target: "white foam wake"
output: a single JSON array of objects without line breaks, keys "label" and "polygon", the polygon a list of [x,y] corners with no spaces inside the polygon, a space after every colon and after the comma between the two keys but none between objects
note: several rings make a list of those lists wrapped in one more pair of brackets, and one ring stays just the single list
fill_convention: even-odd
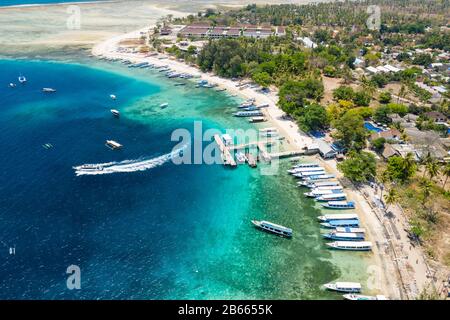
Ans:
[{"label": "white foam wake", "polygon": [[130,172],[143,171],[151,169],[155,167],[160,166],[174,158],[178,157],[183,150],[188,146],[186,145],[182,147],[177,149],[176,149],[171,152],[154,158],[148,159],[142,158],[134,160],[126,160],[119,162],[114,162],[94,164],[86,164],[78,166],[73,167],[77,176],[84,175],[96,175],[118,173],[125,173]]}]

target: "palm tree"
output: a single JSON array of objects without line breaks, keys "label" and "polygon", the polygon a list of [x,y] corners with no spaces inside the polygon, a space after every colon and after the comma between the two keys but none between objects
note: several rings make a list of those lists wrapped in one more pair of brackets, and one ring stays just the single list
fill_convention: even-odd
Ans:
[{"label": "palm tree", "polygon": [[[430,163],[434,161],[432,157],[431,156],[430,152],[428,152],[426,156],[421,160],[423,161],[421,161],[424,166],[425,164],[425,167]],[[424,170],[422,178],[423,177],[424,179],[426,172],[426,170]]]},{"label": "palm tree", "polygon": [[442,169],[442,174],[446,176],[443,186],[444,190],[448,179],[450,176],[450,163],[447,163]]},{"label": "palm tree", "polygon": [[402,83],[401,87],[398,94],[397,103],[399,103],[400,99],[400,98],[404,98],[404,95],[405,97],[407,91],[406,88],[406,87],[404,83]]},{"label": "palm tree", "polygon": [[398,199],[398,193],[395,189],[391,187],[391,188],[387,194],[385,195],[384,199],[386,203],[388,206],[387,208],[391,205],[395,203]]},{"label": "palm tree", "polygon": [[440,169],[438,163],[434,160],[426,164],[426,170],[428,173],[430,177],[430,181],[431,180],[438,174]]}]

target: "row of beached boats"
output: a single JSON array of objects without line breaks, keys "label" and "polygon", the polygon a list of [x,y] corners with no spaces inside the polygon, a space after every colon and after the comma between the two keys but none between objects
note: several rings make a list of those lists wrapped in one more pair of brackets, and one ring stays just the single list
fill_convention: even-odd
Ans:
[{"label": "row of beached boats", "polygon": [[[350,210],[355,209],[355,202],[346,200],[348,199],[340,182],[336,180],[334,175],[328,174],[323,167],[316,163],[299,163],[292,166],[287,172],[300,180],[297,184],[298,187],[310,188],[310,191],[304,193],[305,196],[313,198],[319,202],[325,202],[321,204],[323,208],[337,210]],[[330,230],[321,236],[325,239],[334,241],[326,244],[328,248],[350,251],[370,251],[372,248],[372,243],[365,240],[365,229],[360,228],[359,218],[357,214],[353,213],[338,213],[334,214],[325,214],[317,217],[321,227]],[[352,282],[335,282],[325,284],[324,287],[328,290],[344,293],[343,298],[349,300],[387,300],[383,295],[372,296],[360,295],[362,288],[360,283]]]}]

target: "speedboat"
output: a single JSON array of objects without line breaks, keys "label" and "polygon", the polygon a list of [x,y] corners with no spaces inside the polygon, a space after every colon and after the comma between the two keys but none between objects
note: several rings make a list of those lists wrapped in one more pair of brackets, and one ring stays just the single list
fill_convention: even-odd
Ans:
[{"label": "speedboat", "polygon": [[14,83],[9,83],[9,87],[12,88],[16,87],[16,84]]},{"label": "speedboat", "polygon": [[164,108],[168,107],[169,104],[167,103],[162,103],[161,105],[160,103],[160,108]]},{"label": "speedboat", "polygon": [[252,222],[256,227],[265,231],[279,235],[285,237],[292,237],[292,229],[270,222],[266,221],[262,221],[252,220]]},{"label": "speedboat", "polygon": [[115,109],[111,109],[110,111],[115,117],[119,117],[120,116],[120,112],[119,111]]},{"label": "speedboat", "polygon": [[325,288],[329,290],[340,292],[353,293],[357,293],[361,291],[361,285],[360,283],[350,282],[337,282],[333,283],[328,283],[324,285]]},{"label": "speedboat", "polygon": [[116,96],[113,94],[111,94],[110,97],[112,100],[116,100]]},{"label": "speedboat", "polygon": [[19,76],[18,79],[19,82],[23,84],[23,82],[24,84],[27,80],[25,76]]},{"label": "speedboat", "polygon": [[343,298],[347,300],[360,301],[379,300],[388,300],[384,295],[368,296],[364,295],[352,294],[345,294],[344,293]]}]

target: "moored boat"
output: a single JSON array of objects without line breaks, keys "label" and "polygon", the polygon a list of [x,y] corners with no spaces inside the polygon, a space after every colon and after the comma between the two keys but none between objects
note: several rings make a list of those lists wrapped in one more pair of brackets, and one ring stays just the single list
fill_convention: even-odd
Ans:
[{"label": "moored boat", "polygon": [[335,178],[335,176],[331,174],[316,174],[318,175],[313,175],[305,177],[303,180],[308,182],[312,182],[317,181],[326,180]]},{"label": "moored boat", "polygon": [[378,300],[388,300],[384,295],[368,296],[364,295],[352,294],[345,294],[344,293],[343,298],[347,300],[359,301]]},{"label": "moored boat", "polygon": [[320,165],[316,163],[301,163],[297,164],[293,166],[292,165],[292,169],[301,168],[311,168],[320,167]]},{"label": "moored boat", "polygon": [[359,220],[357,219],[353,219],[349,220],[331,220],[327,222],[320,223],[321,226],[325,228],[329,228],[333,229],[339,227],[359,227]]},{"label": "moored boat", "polygon": [[119,117],[120,116],[120,112],[119,111],[115,109],[111,109],[110,111],[115,117]]},{"label": "moored boat", "polygon": [[343,233],[335,232],[331,232],[327,234],[322,234],[323,238],[331,240],[340,241],[363,241],[365,238],[364,233]]},{"label": "moored boat", "polygon": [[164,108],[168,107],[169,104],[167,103],[162,103],[161,105],[160,103],[160,108]]},{"label": "moored boat", "polygon": [[326,243],[328,247],[339,250],[354,251],[368,251],[372,250],[372,243],[368,241],[334,241],[336,242]]},{"label": "moored boat", "polygon": [[320,202],[337,201],[341,201],[346,200],[346,194],[342,193],[334,193],[332,194],[328,194],[321,196],[317,197],[315,200]]},{"label": "moored boat", "polygon": [[335,230],[336,232],[343,233],[365,233],[365,229],[364,228],[360,228],[344,227],[336,227]]},{"label": "moored boat", "polygon": [[322,171],[316,171],[310,172],[312,171],[306,172],[299,172],[291,174],[294,176],[294,177],[304,179],[310,177],[314,177],[320,175],[324,175],[326,174],[325,170],[322,169]]},{"label": "moored boat", "polygon": [[354,209],[355,207],[355,203],[352,201],[329,201],[326,203],[321,205],[324,207],[330,209],[344,210],[347,209]]},{"label": "moored boat", "polygon": [[270,222],[266,221],[262,221],[252,220],[252,222],[256,227],[268,232],[276,234],[285,237],[292,237],[292,229]]},{"label": "moored boat", "polygon": [[361,285],[360,283],[352,282],[337,282],[333,283],[328,283],[324,285],[325,288],[329,290],[340,292],[352,293],[356,293],[361,292]]},{"label": "moored boat", "polygon": [[327,215],[324,215],[316,217],[319,218],[317,219],[323,222],[327,222],[333,220],[347,220],[358,219],[358,215],[356,214],[331,214]]},{"label": "moored boat", "polygon": [[117,149],[119,149],[123,147],[121,144],[113,140],[106,140],[106,146],[114,150]]},{"label": "moored boat", "polygon": [[26,77],[21,75],[21,76],[18,77],[18,81],[22,84],[27,82],[27,81]]}]

